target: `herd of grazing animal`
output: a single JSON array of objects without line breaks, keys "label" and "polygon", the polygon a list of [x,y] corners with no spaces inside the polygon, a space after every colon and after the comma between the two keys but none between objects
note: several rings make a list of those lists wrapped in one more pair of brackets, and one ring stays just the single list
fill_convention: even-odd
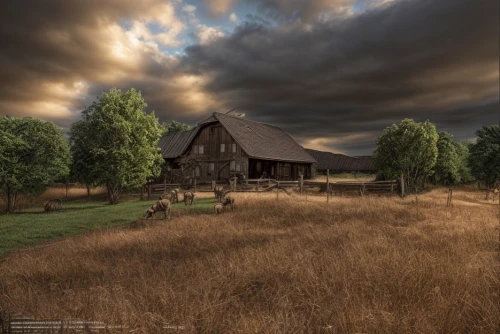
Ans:
[{"label": "herd of grazing animal", "polygon": [[214,205],[214,210],[215,214],[219,214],[224,212],[228,210],[233,211],[235,206],[234,204],[235,202],[234,198],[227,194],[231,192],[230,191],[226,191],[221,187],[215,187],[214,191],[215,199],[216,197],[218,201],[219,202]]},{"label": "herd of grazing animal", "polygon": [[[179,189],[175,189],[170,191],[171,192],[160,197],[158,201],[147,210],[143,218],[148,219],[153,217],[158,212],[163,212],[164,219],[170,219],[171,213],[171,205],[179,202]],[[214,211],[216,215],[228,210],[233,211],[235,206],[235,201],[233,197],[227,194],[231,191],[225,191],[223,187],[215,187],[214,194],[218,201],[214,206]],[[192,205],[194,200],[195,194],[190,191],[183,193],[184,197],[183,199],[185,206]]]}]

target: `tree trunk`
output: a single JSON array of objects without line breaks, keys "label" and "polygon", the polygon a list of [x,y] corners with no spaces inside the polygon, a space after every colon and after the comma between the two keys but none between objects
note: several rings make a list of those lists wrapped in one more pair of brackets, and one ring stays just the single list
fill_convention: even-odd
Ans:
[{"label": "tree trunk", "polygon": [[121,192],[121,191],[120,187],[115,186],[107,185],[108,195],[109,204],[113,205],[118,204],[118,200],[120,196]]},{"label": "tree trunk", "polygon": [[90,188],[87,184],[86,189],[87,187],[87,197],[90,197]]},{"label": "tree trunk", "polygon": [[15,195],[10,192],[12,191],[8,190],[7,191],[7,213],[14,213],[15,201]]}]

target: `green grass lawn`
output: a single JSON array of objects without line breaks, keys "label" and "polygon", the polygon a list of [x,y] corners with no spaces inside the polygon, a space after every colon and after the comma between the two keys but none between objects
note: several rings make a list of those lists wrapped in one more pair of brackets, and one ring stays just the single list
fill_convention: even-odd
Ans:
[{"label": "green grass lawn", "polygon": [[[103,202],[93,201],[77,201],[64,203],[61,210],[50,212],[45,212],[41,209],[33,209],[20,213],[4,215],[0,215],[0,258],[5,256],[9,251],[14,249],[84,233],[90,231],[126,225],[140,219],[146,210],[152,205],[154,201],[125,200],[116,205],[110,205]],[[185,206],[183,202],[174,204],[172,210],[172,217],[189,214],[213,213],[213,206],[216,202],[216,198],[196,199],[192,206]],[[163,218],[162,214],[157,214],[158,218]]]}]

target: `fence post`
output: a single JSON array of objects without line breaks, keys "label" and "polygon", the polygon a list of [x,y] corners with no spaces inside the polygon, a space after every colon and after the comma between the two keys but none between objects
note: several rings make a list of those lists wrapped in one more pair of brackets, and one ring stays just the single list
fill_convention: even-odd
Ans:
[{"label": "fence post", "polygon": [[277,181],[277,202],[279,198],[279,181]]},{"label": "fence post", "polygon": [[196,178],[194,178],[193,180],[193,184],[194,194],[196,191]]},{"label": "fence post", "polygon": [[215,187],[216,181],[212,180],[212,182],[211,180],[212,190],[215,190]]},{"label": "fence post", "polygon": [[235,176],[233,180],[233,191],[236,191],[237,181],[237,177]]},{"label": "fence post", "polygon": [[330,193],[329,180],[329,169],[327,169],[327,177],[326,186],[327,198],[327,202],[329,202]]},{"label": "fence post", "polygon": [[401,197],[404,198],[405,194],[404,177],[402,172],[401,174],[400,181],[401,193]]},{"label": "fence post", "polygon": [[150,200],[151,192],[151,184],[148,184],[148,195],[147,199]]},{"label": "fence post", "polygon": [[303,176],[301,173],[300,177],[300,181],[299,185],[300,193],[304,192],[303,191]]}]

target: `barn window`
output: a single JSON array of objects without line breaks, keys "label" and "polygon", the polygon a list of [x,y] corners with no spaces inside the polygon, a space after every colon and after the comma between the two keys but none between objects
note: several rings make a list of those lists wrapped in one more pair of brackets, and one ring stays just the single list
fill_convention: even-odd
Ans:
[{"label": "barn window", "polygon": [[215,132],[215,127],[211,127],[210,130],[210,134],[214,134]]},{"label": "barn window", "polygon": [[204,155],[204,145],[198,145],[198,154],[202,155],[203,153]]},{"label": "barn window", "polygon": [[232,145],[232,153],[236,153],[236,145],[234,142]]},{"label": "barn window", "polygon": [[261,170],[261,163],[259,160],[256,164],[256,168],[257,172],[260,172]]},{"label": "barn window", "polygon": [[201,167],[197,166],[195,168],[195,176],[198,177],[200,176],[200,168]]},{"label": "barn window", "polygon": [[214,162],[210,162],[209,165],[209,172],[213,172],[214,170],[215,165]]},{"label": "barn window", "polygon": [[220,151],[221,153],[225,152],[225,144],[220,144]]},{"label": "barn window", "polygon": [[193,145],[192,150],[193,154],[198,154],[198,145]]},{"label": "barn window", "polygon": [[240,163],[237,163],[236,166],[236,171],[239,172],[241,171],[241,167]]},{"label": "barn window", "polygon": [[230,161],[230,170],[235,170],[235,161]]}]

